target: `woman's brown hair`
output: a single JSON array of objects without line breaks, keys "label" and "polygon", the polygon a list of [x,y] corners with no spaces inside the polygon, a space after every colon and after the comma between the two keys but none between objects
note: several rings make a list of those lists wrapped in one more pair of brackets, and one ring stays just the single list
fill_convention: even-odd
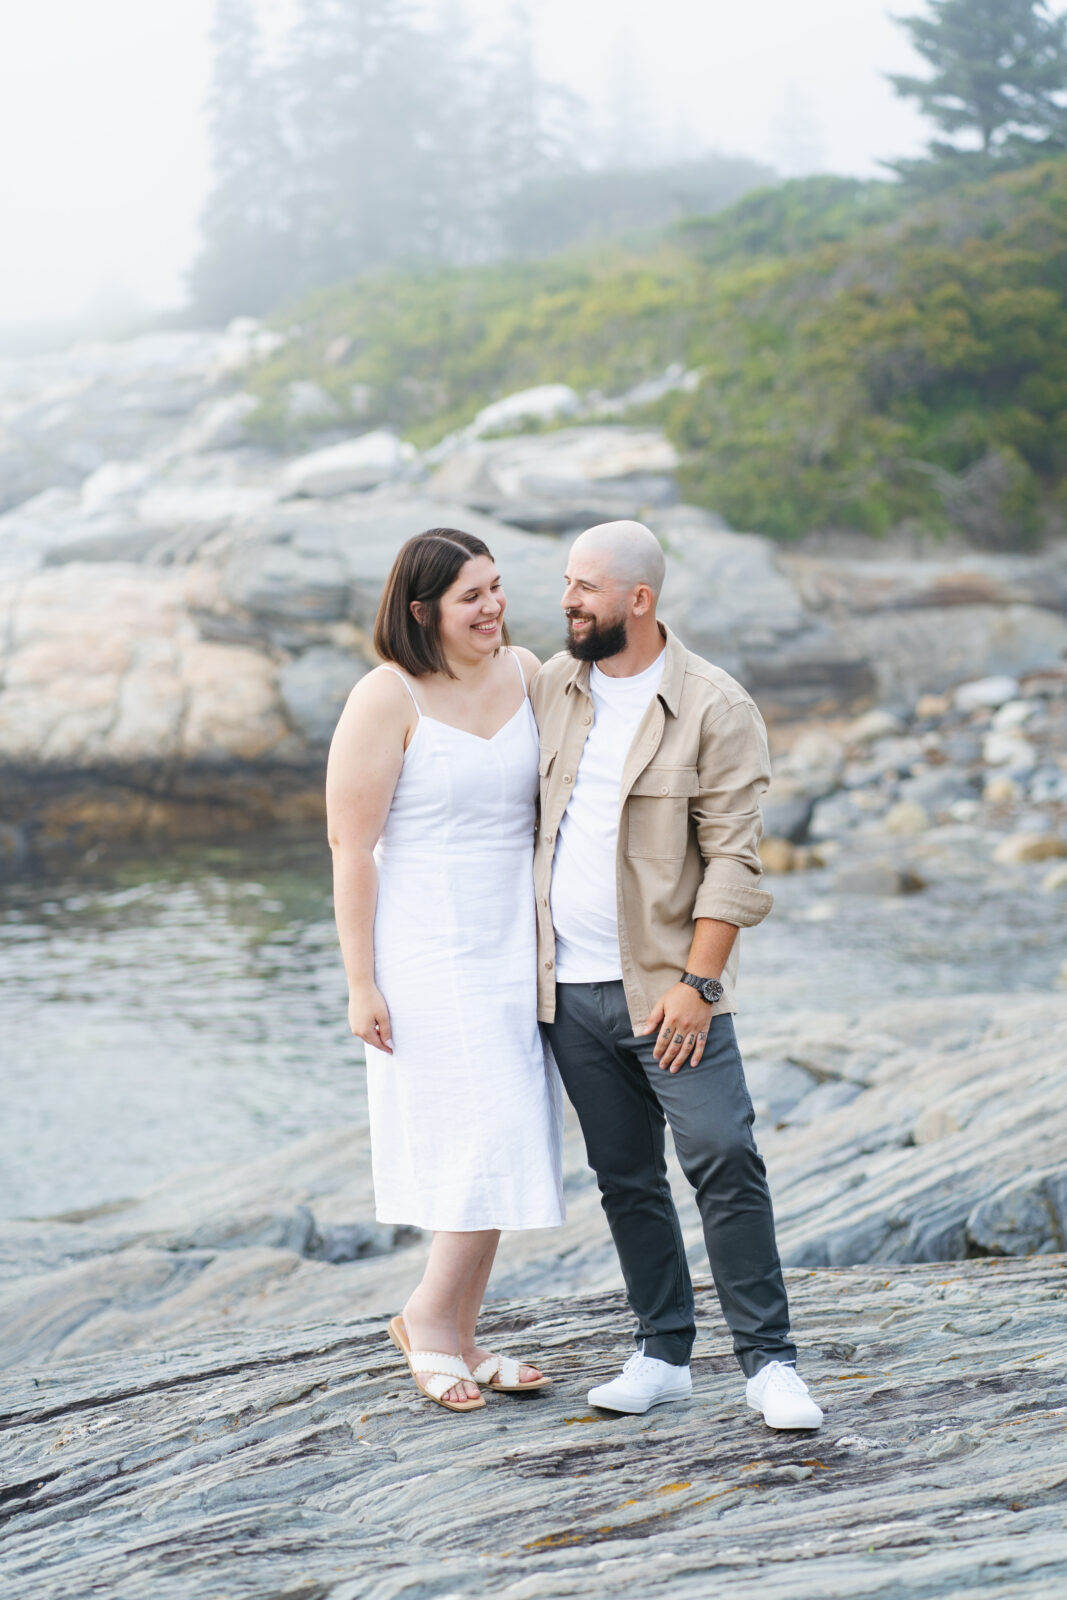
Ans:
[{"label": "woman's brown hair", "polygon": [[[417,677],[438,671],[453,678],[440,643],[440,598],[454,583],[465,563],[473,557],[483,556],[494,559],[482,539],[458,529],[434,527],[410,538],[402,547],[386,580],[374,625],[373,644],[378,655]],[[424,608],[424,620],[420,623],[411,612],[411,602],[420,602]],[[506,625],[501,625],[502,643],[510,643]]]}]

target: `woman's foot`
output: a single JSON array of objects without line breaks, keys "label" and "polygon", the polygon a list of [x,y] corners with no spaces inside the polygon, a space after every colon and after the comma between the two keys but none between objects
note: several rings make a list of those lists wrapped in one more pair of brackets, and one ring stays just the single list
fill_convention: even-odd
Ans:
[{"label": "woman's foot", "polygon": [[[483,1363],[497,1354],[477,1345],[463,1347],[461,1354],[469,1369],[472,1373]],[[535,1387],[543,1382],[544,1375],[539,1369],[523,1362],[518,1369],[518,1383],[520,1387]]]},{"label": "woman's foot", "polygon": [[[431,1321],[420,1321],[417,1311],[413,1317],[406,1306],[402,1313],[402,1320],[411,1351],[419,1350],[460,1356],[458,1330]],[[470,1379],[461,1379],[441,1397],[444,1401],[456,1403],[481,1397],[479,1386]],[[427,1384],[430,1374],[417,1372],[419,1383]]]}]

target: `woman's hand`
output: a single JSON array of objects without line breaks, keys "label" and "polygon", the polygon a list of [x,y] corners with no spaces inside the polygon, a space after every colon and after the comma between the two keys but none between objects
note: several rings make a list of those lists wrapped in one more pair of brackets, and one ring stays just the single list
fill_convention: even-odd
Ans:
[{"label": "woman's hand", "polygon": [[392,1055],[391,1027],[387,1003],[375,985],[366,985],[350,989],[348,1019],[352,1033],[374,1048]]}]

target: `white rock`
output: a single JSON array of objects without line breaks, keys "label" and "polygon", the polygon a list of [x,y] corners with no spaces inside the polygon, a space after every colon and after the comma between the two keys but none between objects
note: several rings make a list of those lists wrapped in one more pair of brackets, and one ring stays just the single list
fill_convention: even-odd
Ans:
[{"label": "white rock", "polygon": [[993,730],[1000,732],[1011,732],[1024,726],[1040,708],[1040,703],[1033,700],[1011,700],[1002,705],[994,714],[991,725]]},{"label": "white rock", "polygon": [[1045,894],[1053,894],[1067,889],[1067,861],[1060,864],[1050,869],[1042,879],[1040,887]]},{"label": "white rock", "polygon": [[283,485],[287,495],[328,498],[345,493],[373,488],[398,474],[415,456],[414,448],[388,430],[373,431],[297,458],[288,464],[283,473]]},{"label": "white rock", "polygon": [[926,831],[930,825],[930,819],[924,808],[912,801],[904,800],[899,802],[890,809],[883,821],[883,826],[886,832],[902,836],[910,836]]},{"label": "white rock", "polygon": [[1053,834],[1020,832],[1008,836],[1001,840],[993,851],[993,858],[997,863],[1009,865],[1038,862],[1067,856],[1067,840]]},{"label": "white rock", "polygon": [[997,709],[1018,697],[1020,684],[1016,678],[1005,675],[997,675],[968,682],[957,687],[953,692],[953,701],[957,710],[967,712],[983,708]]},{"label": "white rock", "polygon": [[231,523],[264,510],[276,500],[276,491],[264,486],[217,484],[175,484],[155,485],[137,501],[137,514],[149,526],[170,529],[193,529],[205,533],[226,527]]},{"label": "white rock", "polygon": [[1015,733],[989,732],[983,740],[982,757],[986,765],[1005,769],[1009,774],[1017,776],[1031,772],[1039,762],[1037,752],[1029,742]]},{"label": "white rock", "polygon": [[336,400],[317,384],[308,380],[294,380],[287,385],[285,396],[285,416],[288,423],[296,423],[308,421],[328,421],[341,416],[341,409]]},{"label": "white rock", "polygon": [[868,743],[905,734],[906,728],[899,718],[885,708],[874,708],[860,716],[850,727],[845,736],[848,744]]},{"label": "white rock", "polygon": [[233,449],[247,442],[247,436],[244,424],[249,416],[258,408],[259,402],[255,396],[243,391],[207,401],[197,409],[186,428],[179,434],[174,446],[174,454],[179,455]]},{"label": "white rock", "polygon": [[485,407],[476,416],[470,430],[475,437],[508,430],[519,431],[523,425],[532,422],[549,422],[575,413],[580,405],[580,397],[574,389],[564,383],[541,385],[511,394]]},{"label": "white rock", "polygon": [[143,460],[108,461],[87,477],[81,485],[80,494],[82,506],[87,512],[95,512],[142,491],[152,476],[152,469]]}]

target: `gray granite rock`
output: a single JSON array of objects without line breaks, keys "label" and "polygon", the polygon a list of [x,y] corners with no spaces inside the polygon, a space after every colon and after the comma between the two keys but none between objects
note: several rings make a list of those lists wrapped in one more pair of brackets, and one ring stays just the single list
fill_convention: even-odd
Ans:
[{"label": "gray granite rock", "polygon": [[368,670],[367,664],[348,652],[329,646],[311,647],[282,667],[278,675],[279,690],[286,710],[297,731],[313,745],[328,744],[349,693],[354,685]]}]

